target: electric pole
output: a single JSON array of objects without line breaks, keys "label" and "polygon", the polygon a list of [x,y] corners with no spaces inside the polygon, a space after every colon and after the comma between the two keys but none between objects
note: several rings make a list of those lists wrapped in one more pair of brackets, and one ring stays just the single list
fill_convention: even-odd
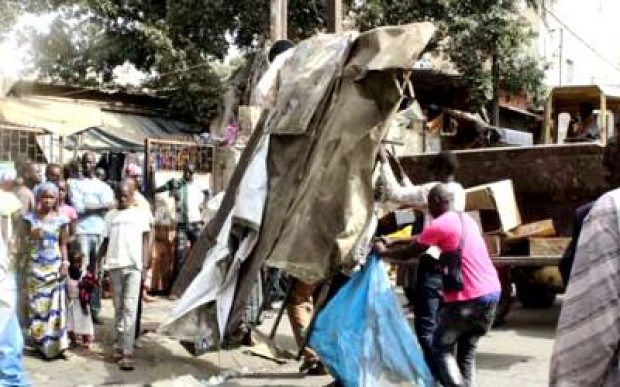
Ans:
[{"label": "electric pole", "polygon": [[326,10],[327,32],[332,33],[340,33],[342,30],[343,8],[342,0],[326,0]]},{"label": "electric pole", "polygon": [[287,39],[288,35],[288,26],[287,22],[288,10],[288,0],[271,0],[270,17],[270,37],[272,41]]}]

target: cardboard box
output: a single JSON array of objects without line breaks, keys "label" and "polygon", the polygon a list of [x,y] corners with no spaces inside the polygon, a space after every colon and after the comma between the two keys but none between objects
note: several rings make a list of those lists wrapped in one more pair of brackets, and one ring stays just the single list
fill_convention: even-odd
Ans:
[{"label": "cardboard box", "polygon": [[532,256],[562,256],[571,240],[571,238],[562,237],[544,238],[540,238],[534,237],[529,239],[529,254]]},{"label": "cardboard box", "polygon": [[554,237],[556,234],[556,232],[552,218],[540,221],[521,225],[513,229],[506,233],[506,240],[509,242],[535,237]]},{"label": "cardboard box", "polygon": [[497,182],[478,186],[466,189],[466,211],[479,211],[482,228],[483,232],[488,233],[499,232],[503,233],[515,228],[521,224],[521,218],[514,192],[513,184],[511,180],[505,180]]}]

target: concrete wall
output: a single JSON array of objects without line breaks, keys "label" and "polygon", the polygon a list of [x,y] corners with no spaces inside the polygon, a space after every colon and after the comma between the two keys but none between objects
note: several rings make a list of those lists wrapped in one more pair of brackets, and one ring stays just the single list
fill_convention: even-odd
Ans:
[{"label": "concrete wall", "polygon": [[[571,145],[550,145],[516,148],[495,148],[459,151],[455,151],[460,165],[457,178],[465,188],[505,179],[512,179],[523,222],[529,222],[549,218],[553,218],[556,227],[562,235],[571,235],[573,210],[581,204],[593,200],[611,188],[604,181],[602,162],[603,148],[596,144],[575,144]],[[434,155],[420,155],[400,159],[404,168],[413,182],[421,183],[431,179],[426,167]]]}]

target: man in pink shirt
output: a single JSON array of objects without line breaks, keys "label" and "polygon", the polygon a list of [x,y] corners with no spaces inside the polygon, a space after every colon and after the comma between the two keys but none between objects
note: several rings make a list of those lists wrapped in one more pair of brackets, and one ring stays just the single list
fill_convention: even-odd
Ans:
[{"label": "man in pink shirt", "polygon": [[[463,287],[461,291],[443,291],[444,303],[440,312],[439,323],[433,341],[433,362],[442,386],[470,386],[474,384],[475,362],[475,352],[478,340],[487,333],[492,324],[501,290],[499,278],[491,260],[480,230],[474,220],[466,214],[450,211],[452,196],[442,183],[431,190],[428,197],[429,210],[434,219],[413,242],[404,246],[386,248],[382,242],[376,244],[375,251],[382,257],[397,260],[406,260],[419,255],[432,246],[440,248],[442,252],[451,252],[457,250],[462,239],[461,265],[462,269]],[[454,355],[456,348],[456,359]]]}]

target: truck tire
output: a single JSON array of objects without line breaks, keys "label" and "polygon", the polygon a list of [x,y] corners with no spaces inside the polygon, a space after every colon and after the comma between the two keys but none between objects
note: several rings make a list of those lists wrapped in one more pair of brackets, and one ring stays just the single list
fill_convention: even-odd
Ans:
[{"label": "truck tire", "polygon": [[556,293],[548,287],[544,285],[521,282],[517,282],[516,287],[517,298],[524,308],[537,309],[549,308],[553,305],[556,297]]}]

